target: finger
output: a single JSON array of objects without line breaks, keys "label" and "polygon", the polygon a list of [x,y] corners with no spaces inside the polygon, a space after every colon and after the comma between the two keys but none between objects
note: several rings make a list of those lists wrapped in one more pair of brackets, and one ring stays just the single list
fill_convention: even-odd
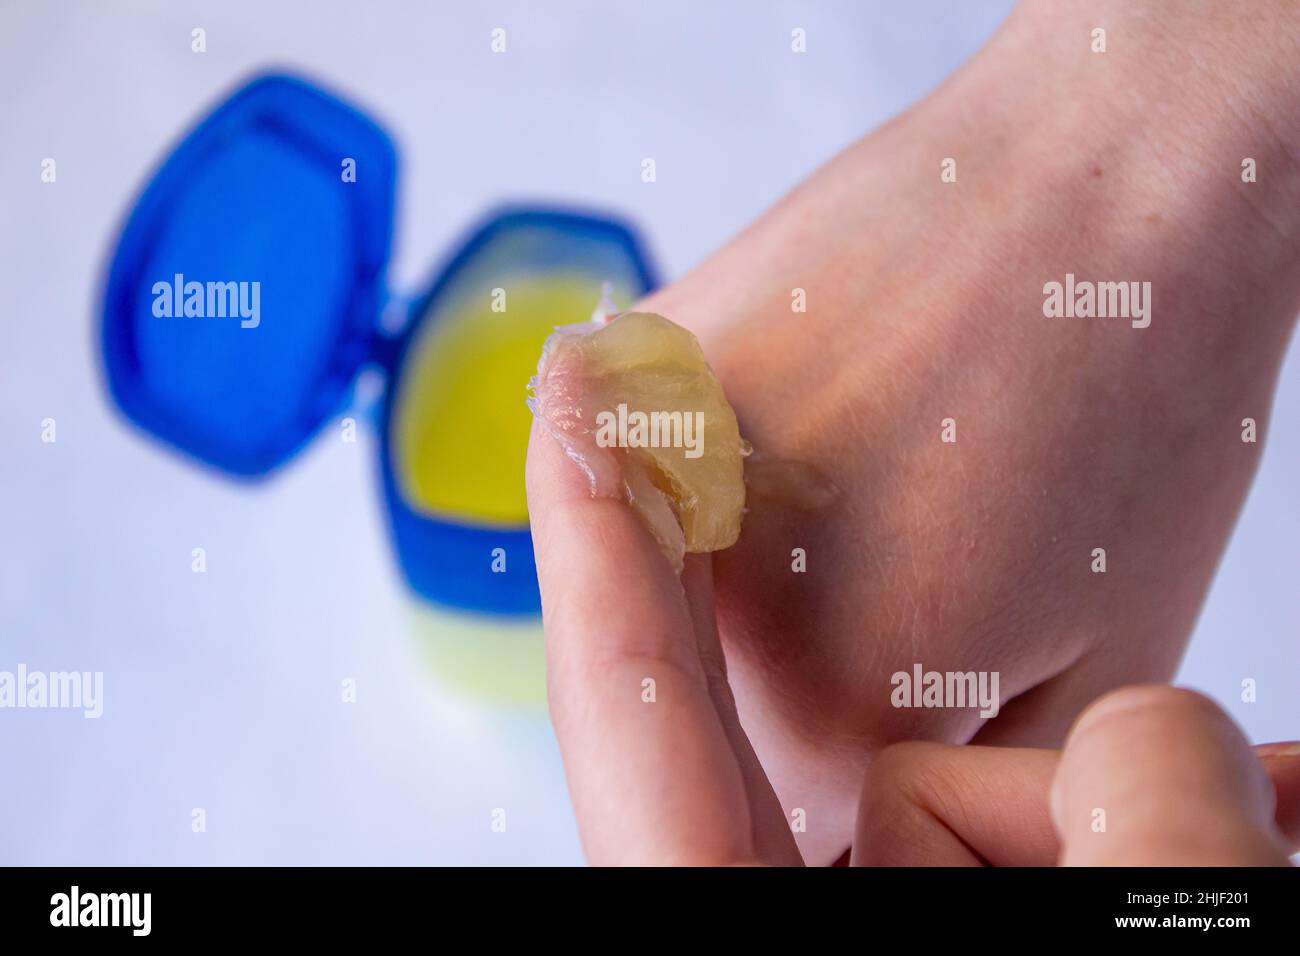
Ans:
[{"label": "finger", "polygon": [[1300,742],[1288,742],[1256,746],[1255,751],[1272,780],[1276,797],[1275,822],[1286,837],[1289,849],[1293,851],[1300,849]]},{"label": "finger", "polygon": [[1058,758],[1057,751],[948,745],[918,741],[890,745],[874,759],[864,784],[852,854],[853,865],[882,866],[1051,866],[1055,861],[1058,845],[1047,807],[1047,796]]},{"label": "finger", "polygon": [[686,555],[682,580],[692,615],[698,656],[706,678],[711,699],[740,770],[749,802],[754,848],[760,859],[774,865],[803,865],[791,828],[773,788],[740,722],[733,691],[727,679],[725,657],[717,630],[713,595],[711,555]]},{"label": "finger", "polygon": [[[1060,844],[1049,812],[1049,794],[1059,758],[1059,751],[909,742],[886,747],[873,763],[863,789],[852,857],[854,865],[883,866],[964,866],[973,865],[1050,866],[1059,858]],[[1276,823],[1286,837],[1288,850],[1300,846],[1300,743],[1263,744],[1253,749],[1271,779],[1277,795]]]},{"label": "finger", "polygon": [[1051,790],[1051,812],[1063,846],[1061,860],[1064,865],[1286,865],[1288,852],[1274,821],[1275,790],[1261,763],[1231,719],[1214,702],[1194,692],[1163,686],[1140,686],[1108,693],[1084,712],[1067,739]]},{"label": "finger", "polygon": [[548,432],[535,422],[531,436],[526,472],[529,513],[542,597],[550,708],[585,849],[592,863],[725,863],[749,861],[754,854],[744,779],[711,699],[708,681],[698,655],[692,617],[682,586],[654,539],[623,501],[591,497],[585,476]]}]

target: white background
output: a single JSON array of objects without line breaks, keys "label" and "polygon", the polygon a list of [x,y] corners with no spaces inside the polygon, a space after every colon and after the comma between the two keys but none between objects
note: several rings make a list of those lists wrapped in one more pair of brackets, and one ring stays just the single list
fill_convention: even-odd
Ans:
[{"label": "white background", "polygon": [[[177,458],[129,428],[107,404],[92,334],[104,261],[129,198],[175,136],[247,73],[277,65],[311,72],[374,113],[398,139],[402,165],[393,286],[410,293],[472,220],[504,198],[589,202],[628,212],[641,224],[668,277],[679,275],[841,147],[922,96],[982,43],[1009,10],[1009,2],[611,3],[64,3],[6,0],[0,6],[0,669],[105,671],[105,714],[96,722],[69,711],[0,711],[0,863],[567,863],[581,860],[555,745],[541,709],[506,709],[447,688],[430,667],[381,524],[372,435],[352,445],[322,439],[266,487],[238,487]],[[1256,740],[1298,737],[1300,569],[1300,351],[1291,349],[1264,462],[1192,643],[1181,679],[1222,699]],[[508,54],[490,53],[491,28],[507,29]],[[791,28],[807,29],[808,53],[790,53]],[[340,704],[340,680],[357,680],[358,703]],[[639,181],[643,156],[657,159],[658,183]],[[1259,681],[1259,702],[1239,702],[1244,677]],[[58,160],[57,184],[40,183],[42,158]],[[190,552],[205,547],[209,573],[191,574]],[[57,444],[40,443],[40,422],[57,419]],[[207,29],[207,53],[191,53],[190,30]],[[490,832],[491,811],[506,808],[507,832]],[[194,807],[207,810],[207,833],[190,831]]]}]

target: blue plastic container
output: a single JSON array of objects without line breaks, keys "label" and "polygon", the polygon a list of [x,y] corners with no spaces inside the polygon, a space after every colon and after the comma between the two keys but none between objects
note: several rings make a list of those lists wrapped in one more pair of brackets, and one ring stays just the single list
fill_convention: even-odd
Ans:
[{"label": "blue plastic container", "polygon": [[[393,231],[397,162],[391,137],[361,112],[302,78],[265,74],[235,92],[195,127],[162,163],[131,210],[112,257],[103,300],[102,343],[109,394],[131,421],[175,449],[230,476],[259,479],[289,460],[349,403],[354,381],[362,367],[379,367],[387,385],[382,405],[380,474],[397,557],[406,579],[419,595],[445,605],[495,613],[530,614],[540,609],[528,528],[506,529],[430,516],[410,506],[396,484],[390,435],[393,400],[408,349],[438,298],[499,271],[582,270],[594,283],[614,279],[637,296],[654,288],[656,278],[633,228],[611,216],[518,205],[498,211],[473,230],[421,294],[394,300],[384,284]],[[398,330],[380,319],[393,302],[413,302]],[[493,573],[491,555],[500,546],[511,555],[509,574]]]}]

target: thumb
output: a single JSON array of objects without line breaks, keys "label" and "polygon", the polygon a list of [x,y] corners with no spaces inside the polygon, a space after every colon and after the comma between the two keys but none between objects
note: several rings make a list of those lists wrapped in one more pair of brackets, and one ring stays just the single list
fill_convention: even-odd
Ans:
[{"label": "thumb", "polygon": [[1122,688],[1099,699],[1080,716],[1069,734],[1051,788],[1051,814],[1062,844],[1061,865],[1287,865],[1287,849],[1274,823],[1275,794],[1272,782],[1237,726],[1215,703],[1195,692],[1164,686]]}]

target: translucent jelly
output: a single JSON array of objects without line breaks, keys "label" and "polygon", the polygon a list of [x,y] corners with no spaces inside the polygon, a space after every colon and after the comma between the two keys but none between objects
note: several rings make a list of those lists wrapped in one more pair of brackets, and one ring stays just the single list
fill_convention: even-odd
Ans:
[{"label": "translucent jelly", "polygon": [[739,535],[745,504],[744,459],[746,453],[735,415],[693,334],[658,314],[634,312],[560,328],[546,340],[528,404],[590,481],[592,495],[624,498],[648,528],[678,571],[685,553],[711,552],[732,546]]}]

